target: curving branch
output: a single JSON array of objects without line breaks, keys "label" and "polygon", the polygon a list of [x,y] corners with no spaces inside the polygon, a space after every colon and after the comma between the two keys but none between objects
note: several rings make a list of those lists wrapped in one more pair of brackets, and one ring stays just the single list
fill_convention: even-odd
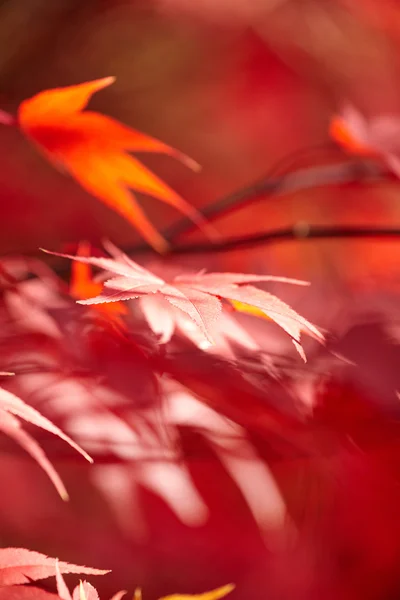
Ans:
[{"label": "curving branch", "polygon": [[[388,179],[389,173],[383,165],[371,160],[356,159],[334,163],[304,168],[281,175],[264,178],[212,203],[201,212],[210,221],[214,221],[230,212],[248,206],[261,199],[274,199],[278,196],[317,187],[355,183],[381,182]],[[400,238],[400,227],[395,227],[321,226],[304,223],[298,223],[290,227],[244,235],[225,238],[215,241],[205,240],[200,242],[180,243],[175,240],[196,227],[189,219],[184,218],[161,233],[171,244],[169,252],[166,256],[173,255],[225,252],[282,242],[333,239],[367,238],[379,240]],[[128,254],[135,255],[154,252],[146,243],[122,249]],[[60,275],[68,274],[70,268],[66,265],[57,265],[56,272]]]},{"label": "curving branch", "polygon": [[[373,161],[356,159],[338,163],[304,168],[278,176],[264,178],[216,201],[203,209],[202,213],[209,221],[213,221],[227,214],[251,204],[263,198],[275,198],[282,195],[323,186],[338,185],[384,180],[388,175],[387,170],[381,165]],[[206,241],[202,243],[186,244],[178,244],[176,239],[196,228],[191,220],[184,218],[162,232],[163,237],[171,243],[169,254],[180,254],[184,252],[208,252],[229,250],[236,246],[251,246],[266,240],[299,239],[298,228],[292,228],[291,233],[278,232],[262,233],[242,237],[223,239],[217,242]],[[140,244],[125,250],[129,253],[136,254],[152,251],[146,244]]]},{"label": "curving branch", "polygon": [[375,227],[349,226],[324,226],[310,225],[306,223],[300,223],[288,228],[284,228],[263,232],[241,236],[226,238],[218,242],[195,243],[191,243],[173,246],[169,254],[176,255],[184,254],[213,253],[233,251],[263,245],[275,244],[279,242],[316,240],[331,239],[369,239],[384,240],[400,238],[400,227]]}]

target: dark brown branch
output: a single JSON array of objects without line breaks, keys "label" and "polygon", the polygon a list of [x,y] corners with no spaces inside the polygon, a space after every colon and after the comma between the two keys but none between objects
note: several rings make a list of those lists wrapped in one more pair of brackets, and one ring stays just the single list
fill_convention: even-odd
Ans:
[{"label": "dark brown branch", "polygon": [[300,223],[292,227],[286,228],[242,236],[227,238],[218,242],[194,243],[184,244],[175,246],[171,249],[170,254],[177,255],[184,254],[207,253],[213,253],[233,251],[257,246],[273,244],[281,242],[333,239],[372,239],[381,240],[396,239],[400,238],[400,227],[388,228],[382,228],[351,226],[315,226],[304,223]]},{"label": "dark brown branch", "polygon": [[[378,227],[346,226],[315,226],[304,223],[299,223],[292,227],[247,235],[227,238],[219,242],[191,243],[173,246],[168,256],[178,256],[184,254],[205,254],[230,252],[260,246],[265,246],[283,242],[287,242],[335,239],[373,239],[377,241],[394,240],[400,241],[400,227]],[[54,267],[54,271],[60,276],[67,276],[70,271],[70,263],[64,262]],[[125,250],[126,253],[131,254],[130,250]]]},{"label": "dark brown branch", "polygon": [[[375,163],[357,160],[341,163],[306,168],[283,175],[271,178],[265,178],[251,185],[225,197],[211,204],[203,210],[203,214],[210,222],[224,215],[256,201],[265,196],[276,196],[300,191],[316,187],[342,184],[365,181],[382,177],[385,173],[380,166]],[[163,235],[171,242],[181,235],[197,227],[189,220],[185,218],[166,230]]]},{"label": "dark brown branch", "polygon": [[[350,161],[301,169],[287,174],[270,178],[264,178],[253,184],[226,196],[204,208],[202,213],[209,221],[213,221],[229,213],[249,205],[264,197],[273,197],[317,187],[370,181],[383,179],[388,172],[375,162],[359,160]],[[171,253],[182,252],[172,244],[178,238],[196,228],[191,220],[184,218],[161,233],[172,245]],[[143,244],[127,249],[128,253],[136,254],[151,251],[149,247]],[[212,243],[208,241],[202,245],[214,247]],[[189,253],[192,246],[184,245]],[[221,247],[222,242],[214,246]],[[199,245],[193,245],[196,249]]]},{"label": "dark brown branch", "polygon": [[[345,162],[305,168],[282,175],[264,179],[222,198],[206,207],[203,211],[208,220],[212,221],[230,212],[248,205],[264,197],[274,197],[316,187],[376,181],[383,181],[388,174],[386,170],[376,162],[360,160],[350,160]],[[336,238],[364,238],[387,239],[400,237],[400,228],[329,227],[315,226],[307,224],[298,224],[288,228],[266,231],[243,236],[231,237],[212,242],[208,240],[191,243],[173,243],[177,237],[195,228],[192,222],[185,218],[163,232],[164,236],[172,243],[169,255],[179,255],[183,254],[223,252],[286,241],[310,240]],[[123,249],[128,254],[135,255],[152,252],[150,247],[143,244]],[[61,275],[69,273],[69,266],[58,265],[57,272]]]}]

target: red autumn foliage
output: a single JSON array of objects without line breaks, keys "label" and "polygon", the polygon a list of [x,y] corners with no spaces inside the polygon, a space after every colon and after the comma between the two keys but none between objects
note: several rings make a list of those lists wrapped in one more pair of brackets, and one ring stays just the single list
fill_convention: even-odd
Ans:
[{"label": "red autumn foliage", "polygon": [[[0,32],[17,22],[25,38],[46,51],[46,65],[25,79],[12,71],[29,56],[29,66],[41,52],[13,52],[11,32],[6,36],[14,63],[1,80],[11,96],[3,105],[18,116],[1,111],[0,151],[4,162],[0,178],[4,251],[12,238],[13,255],[5,251],[0,259],[0,510],[0,600],[215,600],[222,598],[301,600],[393,600],[400,595],[399,347],[397,190],[399,173],[397,73],[400,11],[387,0],[379,7],[371,0],[283,2],[205,2],[194,7],[180,0],[100,3],[73,8],[64,0],[51,8],[52,32],[59,16],[68,34],[39,41],[23,18],[1,19],[6,8],[0,6]],[[165,154],[192,168],[198,165],[172,146],[183,148],[205,165],[204,173],[192,177],[167,157],[165,167],[154,155]],[[170,227],[166,205],[182,211],[184,218]],[[142,211],[140,194],[162,200],[154,213],[147,199]],[[125,50],[124,31],[128,32],[136,53]],[[108,576],[79,582],[76,574]],[[33,202],[49,194],[43,211]],[[217,239],[209,222],[217,219],[220,235]],[[149,168],[129,153],[143,153]],[[84,27],[80,36],[72,25],[76,18]],[[107,72],[118,72],[118,81],[108,77],[97,79]],[[17,250],[22,244],[33,253],[25,256]],[[343,111],[337,110],[341,98],[349,98]],[[149,247],[133,238],[136,229]],[[127,80],[137,87],[128,96]],[[97,43],[103,58],[91,53]],[[86,110],[92,100],[100,108]]]},{"label": "red autumn foliage", "polygon": [[17,397],[4,389],[0,389],[1,420],[0,429],[7,435],[12,438],[26,450],[40,465],[47,473],[62,497],[68,500],[68,495],[63,484],[54,468],[40,447],[31,436],[22,429],[21,425],[16,416],[58,436],[68,443],[85,457],[89,462],[93,462],[89,455],[85,452],[57,427],[44,417],[37,411]]},{"label": "red autumn foliage", "polygon": [[400,152],[399,136],[400,130],[400,119],[396,114],[377,115],[368,119],[363,116],[357,109],[348,104],[343,110],[341,115],[333,118],[330,125],[330,131],[331,137],[347,151],[358,156],[368,156],[382,159],[398,178],[400,176],[400,160],[399,156]]},{"label": "red autumn foliage", "polygon": [[[11,586],[18,584],[45,579],[55,575],[55,571],[56,559],[44,556],[43,554],[20,548],[4,548],[0,550],[0,587]],[[101,575],[108,572],[97,569],[89,568],[58,561],[58,568],[61,573],[74,573],[96,575]]]},{"label": "red autumn foliage", "polygon": [[[323,342],[323,336],[318,329],[273,295],[247,284],[253,282],[274,281],[303,285],[308,282],[270,276],[235,273],[210,273],[178,274],[169,283],[134,262],[122,252],[108,243],[109,251],[114,255],[114,259],[61,255],[85,264],[95,265],[116,276],[106,279],[101,294],[79,301],[80,304],[92,305],[125,300],[140,299],[145,311],[148,324],[153,331],[160,334],[164,342],[169,342],[176,322],[183,331],[192,331],[194,323],[200,334],[200,346],[205,343],[213,345],[213,328],[222,310],[222,299],[234,301],[257,308],[261,313],[277,323],[291,336],[298,351],[304,356],[300,342],[300,335],[303,331]],[[149,306],[148,296],[156,302],[155,307]]]},{"label": "red autumn foliage", "polygon": [[18,122],[22,132],[26,135],[45,153],[49,160],[70,172],[84,188],[114,209],[131,222],[141,233],[153,247],[161,251],[166,249],[166,242],[146,217],[132,194],[127,191],[129,187],[145,194],[151,195],[177,208],[189,216],[201,226],[205,224],[199,214],[177,194],[135,159],[127,154],[127,151],[166,153],[179,159],[192,168],[198,168],[196,163],[183,154],[157,140],[128,128],[106,116],[89,111],[82,112],[94,93],[112,84],[115,80],[112,76],[66,88],[47,90],[21,104],[18,111]]}]

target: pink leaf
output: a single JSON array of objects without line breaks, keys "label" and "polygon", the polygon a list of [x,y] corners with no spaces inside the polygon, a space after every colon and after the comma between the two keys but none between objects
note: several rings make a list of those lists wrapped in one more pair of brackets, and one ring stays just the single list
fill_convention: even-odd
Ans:
[{"label": "pink leaf", "polygon": [[42,249],[43,252],[53,255],[78,261],[85,264],[89,264],[100,268],[106,271],[119,275],[132,278],[136,278],[143,282],[148,278],[149,282],[154,282],[163,281],[133,261],[126,255],[121,252],[120,258],[117,260],[108,258],[76,256],[67,254],[52,252]]},{"label": "pink leaf", "polygon": [[68,436],[64,433],[56,426],[32,407],[25,403],[18,397],[2,388],[0,388],[0,408],[5,411],[21,418],[61,438],[88,460],[89,462],[93,462],[93,459],[79,446]]},{"label": "pink leaf", "polygon": [[221,303],[217,298],[198,292],[193,293],[189,287],[176,288],[172,286],[169,286],[164,288],[164,297],[168,302],[189,316],[209,343],[213,343],[212,333],[211,331],[212,323],[218,316],[221,311]]},{"label": "pink leaf", "polygon": [[301,332],[305,332],[312,337],[322,342],[325,338],[318,329],[284,302],[268,292],[260,290],[250,285],[239,287],[229,286],[219,289],[220,296],[230,300],[234,300],[248,304],[259,309],[291,336],[296,348],[304,358],[300,344],[300,340]]},{"label": "pink leaf", "polygon": [[68,500],[68,494],[60,477],[42,449],[32,436],[31,436],[21,428],[21,424],[13,415],[9,414],[4,411],[0,411],[0,430],[13,439],[31,455],[43,469],[49,477],[63,500]]},{"label": "pink leaf", "polygon": [[58,559],[56,559],[55,569],[56,573],[57,592],[61,600],[72,600],[71,594],[70,593],[67,587],[63,577],[61,573]]},{"label": "pink leaf", "polygon": [[[299,315],[290,307],[273,295],[246,284],[257,281],[275,281],[307,286],[307,282],[285,278],[261,275],[237,273],[201,273],[180,275],[167,282],[138,265],[115,247],[108,247],[115,259],[84,258],[79,256],[61,255],[82,262],[99,266],[117,275],[104,282],[102,293],[96,297],[81,301],[82,304],[93,304],[141,298],[142,305],[147,295],[159,294],[176,309],[188,316],[201,335],[197,346],[204,349],[204,344],[213,344],[213,329],[221,311],[222,305],[220,299],[234,300],[253,305],[261,310],[291,336],[296,348],[304,359],[304,355],[300,342],[300,333],[304,332],[322,342],[323,336],[316,327]],[[154,299],[147,312],[146,317],[152,330],[161,336],[161,340],[168,341],[171,337],[171,320],[177,324],[177,319],[174,313],[169,321],[165,315],[167,309],[165,303],[160,303],[160,319],[157,324],[157,305]]]},{"label": "pink leaf", "polygon": [[35,587],[25,587],[16,585],[18,586],[9,586],[0,588],[0,600],[60,600],[60,597],[57,595],[43,590]]},{"label": "pink leaf", "polygon": [[110,600],[122,600],[123,596],[126,595],[127,592],[123,590],[119,592],[118,592],[114,595],[113,596]]},{"label": "pink leaf", "polygon": [[89,583],[85,581],[81,581],[79,585],[74,589],[73,596],[73,600],[99,600],[99,596],[97,590]]},{"label": "pink leaf", "polygon": [[[56,559],[52,558],[40,553],[22,548],[5,548],[0,550],[0,587],[26,583],[47,578],[55,575]],[[110,571],[75,565],[60,561],[58,564],[61,573],[71,573],[95,575],[103,575]]]},{"label": "pink leaf", "polygon": [[90,456],[68,436],[35,409],[7,390],[0,388],[0,430],[13,439],[31,455],[44,470],[52,481],[60,495],[64,500],[68,500],[68,494],[57,472],[52,465],[39,445],[32,436],[23,430],[20,423],[16,417],[23,419],[61,438],[86,458],[89,462],[93,462]]},{"label": "pink leaf", "polygon": [[342,110],[340,114],[333,117],[330,124],[330,136],[350,154],[381,158],[395,175],[400,178],[400,116],[396,114],[384,114],[366,118],[354,106],[347,104]]},{"label": "pink leaf", "polygon": [[161,294],[155,294],[140,298],[141,309],[150,328],[156,335],[160,336],[160,343],[164,344],[170,341],[175,328],[175,321],[169,305]]},{"label": "pink leaf", "polygon": [[191,284],[195,284],[197,282],[208,287],[235,284],[240,284],[254,282],[271,282],[286,283],[304,286],[308,286],[309,282],[301,280],[275,276],[270,276],[253,274],[231,273],[199,273],[194,275],[180,275],[173,278],[175,282]]}]

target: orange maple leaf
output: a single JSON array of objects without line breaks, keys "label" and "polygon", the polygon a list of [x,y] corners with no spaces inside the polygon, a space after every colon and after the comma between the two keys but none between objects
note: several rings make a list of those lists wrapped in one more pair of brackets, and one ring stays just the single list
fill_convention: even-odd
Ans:
[{"label": "orange maple leaf", "polygon": [[[74,261],[72,265],[70,287],[69,291],[72,297],[78,300],[94,297],[101,293],[103,286],[102,282],[97,282],[93,279],[91,267],[87,264]],[[126,315],[128,312],[126,305],[121,302],[113,302],[115,303],[96,305],[94,308],[109,318],[123,326],[121,315]],[[77,256],[90,257],[90,245],[85,242],[81,242],[78,247],[77,252]]]},{"label": "orange maple leaf", "polygon": [[364,118],[355,108],[350,105],[346,105],[343,109],[341,114],[334,115],[330,121],[329,128],[329,135],[335,142],[350,154],[373,157],[379,154],[373,144],[370,138],[370,134],[367,122]]},{"label": "orange maple leaf", "polygon": [[400,178],[400,118],[398,114],[380,114],[366,118],[355,106],[348,104],[342,108],[341,114],[332,118],[329,130],[330,136],[349,154],[372,158],[381,162],[398,178]]},{"label": "orange maple leaf", "polygon": [[330,137],[339,145],[344,149],[351,154],[362,156],[374,156],[376,153],[371,147],[360,142],[352,133],[349,129],[348,124],[340,117],[336,116],[330,121],[329,131]]},{"label": "orange maple leaf", "polygon": [[134,130],[109,117],[90,111],[83,111],[94,93],[110,85],[116,80],[113,76],[72,86],[46,90],[21,103],[18,110],[18,122],[22,131],[46,156],[50,161],[64,168],[90,193],[102,201],[133,224],[152,247],[161,252],[167,250],[168,244],[147,218],[130,189],[156,198],[176,208],[193,220],[196,224],[212,236],[212,229],[208,229],[203,216],[127,151],[165,153],[178,159],[191,168],[198,169],[197,163],[182,153],[158,140]]}]

